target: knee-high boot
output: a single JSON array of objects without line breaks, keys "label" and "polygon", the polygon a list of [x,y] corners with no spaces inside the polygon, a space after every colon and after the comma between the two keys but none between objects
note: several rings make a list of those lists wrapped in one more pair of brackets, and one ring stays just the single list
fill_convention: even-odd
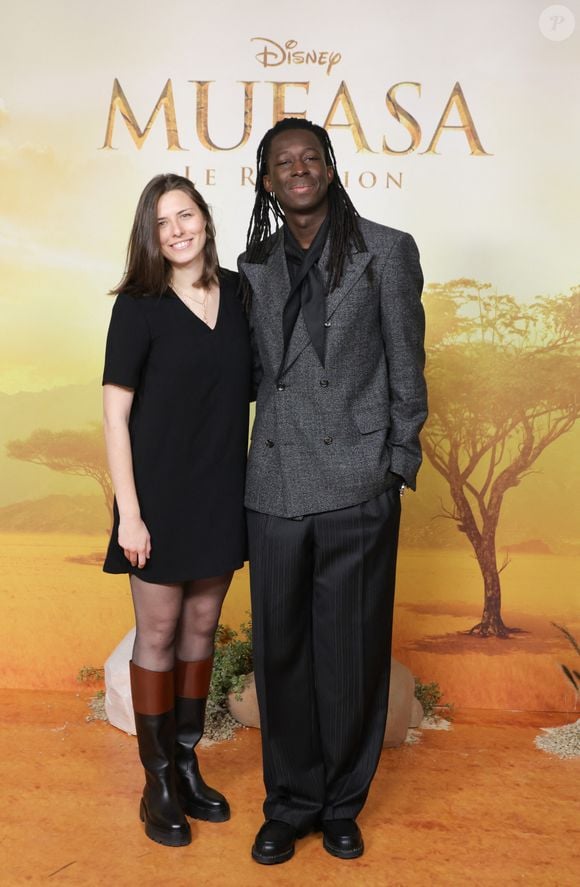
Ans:
[{"label": "knee-high boot", "polygon": [[214,822],[221,822],[230,819],[230,809],[226,798],[216,790],[207,786],[200,774],[195,748],[203,734],[205,719],[206,702],[210,684],[213,661],[212,656],[205,660],[187,662],[176,659],[175,668],[175,691],[176,745],[175,764],[178,794],[181,805],[187,815],[197,819]]},{"label": "knee-high boot", "polygon": [[145,770],[146,782],[140,806],[140,816],[144,824],[147,836],[158,843],[171,846],[183,846],[191,843],[191,830],[179,802],[176,787],[174,762],[175,752],[174,672],[157,672],[142,668],[130,661],[131,687],[140,759]]}]

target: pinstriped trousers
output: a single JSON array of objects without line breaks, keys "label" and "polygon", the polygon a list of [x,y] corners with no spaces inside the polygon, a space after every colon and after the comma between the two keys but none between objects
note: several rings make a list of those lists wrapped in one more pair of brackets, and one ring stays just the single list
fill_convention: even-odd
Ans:
[{"label": "pinstriped trousers", "polygon": [[251,511],[248,516],[255,680],[260,711],[265,791],[264,816],[289,823],[304,832],[320,821],[356,817],[364,805],[382,750],[387,708],[396,559],[401,503],[397,486],[392,486],[378,497],[355,506],[293,520]]}]

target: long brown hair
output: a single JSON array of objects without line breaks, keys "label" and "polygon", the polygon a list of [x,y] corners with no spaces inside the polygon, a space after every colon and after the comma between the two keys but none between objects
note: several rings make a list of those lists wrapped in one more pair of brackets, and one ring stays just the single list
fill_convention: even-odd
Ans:
[{"label": "long brown hair", "polygon": [[109,293],[116,294],[124,292],[137,297],[162,295],[168,287],[171,279],[171,265],[161,252],[159,239],[157,209],[159,200],[162,195],[173,190],[181,190],[189,196],[200,210],[206,222],[206,240],[203,250],[204,265],[202,275],[195,285],[201,287],[207,287],[217,281],[217,276],[219,264],[215,239],[215,228],[208,205],[189,179],[175,174],[162,174],[153,178],[145,187],[139,199],[128,244],[126,266],[122,281]]}]

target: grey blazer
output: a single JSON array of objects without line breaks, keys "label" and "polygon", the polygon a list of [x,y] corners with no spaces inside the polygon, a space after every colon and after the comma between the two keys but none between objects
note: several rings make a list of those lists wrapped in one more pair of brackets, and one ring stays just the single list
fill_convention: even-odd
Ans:
[{"label": "grey blazer", "polygon": [[[411,235],[361,219],[359,223],[368,251],[355,254],[346,265],[341,285],[327,296],[325,367],[320,364],[300,312],[290,343],[282,377],[277,377],[284,351],[282,313],[290,287],[281,231],[277,236],[273,250],[264,264],[247,263],[243,254],[238,265],[252,287],[253,296],[249,319],[257,371],[257,399],[246,481],[246,507],[285,518],[338,509],[365,501],[381,493],[392,481],[388,471],[401,475],[413,490],[421,459],[419,433],[428,413],[424,377],[424,315],[420,299],[423,281],[418,251]],[[319,264],[324,271],[328,258],[328,241]],[[365,272],[370,264],[372,284]]]}]

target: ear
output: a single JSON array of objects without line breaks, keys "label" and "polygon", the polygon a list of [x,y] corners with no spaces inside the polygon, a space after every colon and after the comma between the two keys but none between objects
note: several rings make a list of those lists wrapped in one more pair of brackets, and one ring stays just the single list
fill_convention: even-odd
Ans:
[{"label": "ear", "polygon": [[263,185],[265,189],[268,193],[272,193],[274,189],[272,185],[271,180],[268,174],[263,175]]},{"label": "ear", "polygon": [[328,166],[326,167],[327,175],[327,181],[329,185],[333,180],[334,178],[334,170],[332,166]]}]

